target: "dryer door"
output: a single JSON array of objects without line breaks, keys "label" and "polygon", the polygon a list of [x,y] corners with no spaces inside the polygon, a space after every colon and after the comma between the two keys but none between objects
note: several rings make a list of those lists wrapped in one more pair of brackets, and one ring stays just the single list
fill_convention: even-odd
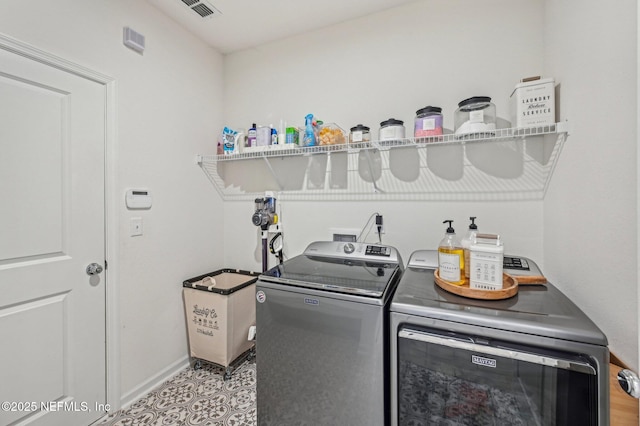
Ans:
[{"label": "dryer door", "polygon": [[398,424],[420,424],[427,419],[430,425],[453,420],[456,424],[541,425],[597,425],[598,407],[596,369],[588,357],[473,336],[433,329],[404,327],[398,331]]}]

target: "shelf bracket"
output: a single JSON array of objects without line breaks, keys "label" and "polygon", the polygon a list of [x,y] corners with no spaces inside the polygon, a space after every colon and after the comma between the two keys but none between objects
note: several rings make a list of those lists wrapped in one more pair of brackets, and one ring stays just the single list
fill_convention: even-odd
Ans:
[{"label": "shelf bracket", "polygon": [[280,181],[267,156],[262,156],[266,163],[268,168],[276,183],[278,186],[280,192],[284,189],[284,186]]},{"label": "shelf bracket", "polygon": [[570,129],[569,122],[567,120],[560,122],[556,123],[556,132],[558,133],[562,133],[566,136],[565,137],[570,135]]},{"label": "shelf bracket", "polygon": [[[374,190],[374,192],[379,193],[385,193],[385,191],[378,187],[376,181],[374,172],[373,167],[373,161],[371,157],[370,150],[371,149],[364,149],[365,154],[367,161],[372,182]],[[379,152],[379,148],[374,148],[372,149],[377,149]]]}]

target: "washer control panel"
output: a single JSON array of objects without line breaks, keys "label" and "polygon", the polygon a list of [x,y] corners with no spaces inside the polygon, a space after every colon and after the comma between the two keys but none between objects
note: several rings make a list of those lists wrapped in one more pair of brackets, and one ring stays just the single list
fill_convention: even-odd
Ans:
[{"label": "washer control panel", "polygon": [[367,245],[366,248],[365,255],[378,256],[384,256],[389,257],[391,254],[391,248],[387,246],[369,245]]},{"label": "washer control panel", "polygon": [[385,262],[400,263],[400,257],[398,251],[394,248],[390,246],[380,245],[368,243],[332,241],[318,241],[310,244],[304,251],[305,255],[350,259],[369,260],[380,260]]}]

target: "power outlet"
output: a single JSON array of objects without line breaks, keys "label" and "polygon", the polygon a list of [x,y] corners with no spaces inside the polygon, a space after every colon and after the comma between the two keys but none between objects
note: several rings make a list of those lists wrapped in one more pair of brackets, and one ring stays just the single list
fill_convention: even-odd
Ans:
[{"label": "power outlet", "polygon": [[329,231],[331,235],[331,240],[335,241],[356,242],[357,238],[360,233],[360,229],[346,228],[330,228]]}]

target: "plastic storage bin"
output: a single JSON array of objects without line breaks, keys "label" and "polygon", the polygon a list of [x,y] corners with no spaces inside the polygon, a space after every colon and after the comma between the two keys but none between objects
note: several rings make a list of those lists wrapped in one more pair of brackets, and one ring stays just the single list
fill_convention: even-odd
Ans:
[{"label": "plastic storage bin", "polygon": [[333,123],[323,123],[318,125],[318,138],[317,145],[341,145],[347,143],[345,132],[341,127]]},{"label": "plastic storage bin", "polygon": [[225,379],[230,378],[235,365],[254,354],[254,342],[248,340],[249,328],[255,324],[255,284],[259,274],[242,270],[223,269],[183,281],[183,295],[188,332],[190,355],[195,361],[194,368],[200,368],[201,359],[225,368]]}]

